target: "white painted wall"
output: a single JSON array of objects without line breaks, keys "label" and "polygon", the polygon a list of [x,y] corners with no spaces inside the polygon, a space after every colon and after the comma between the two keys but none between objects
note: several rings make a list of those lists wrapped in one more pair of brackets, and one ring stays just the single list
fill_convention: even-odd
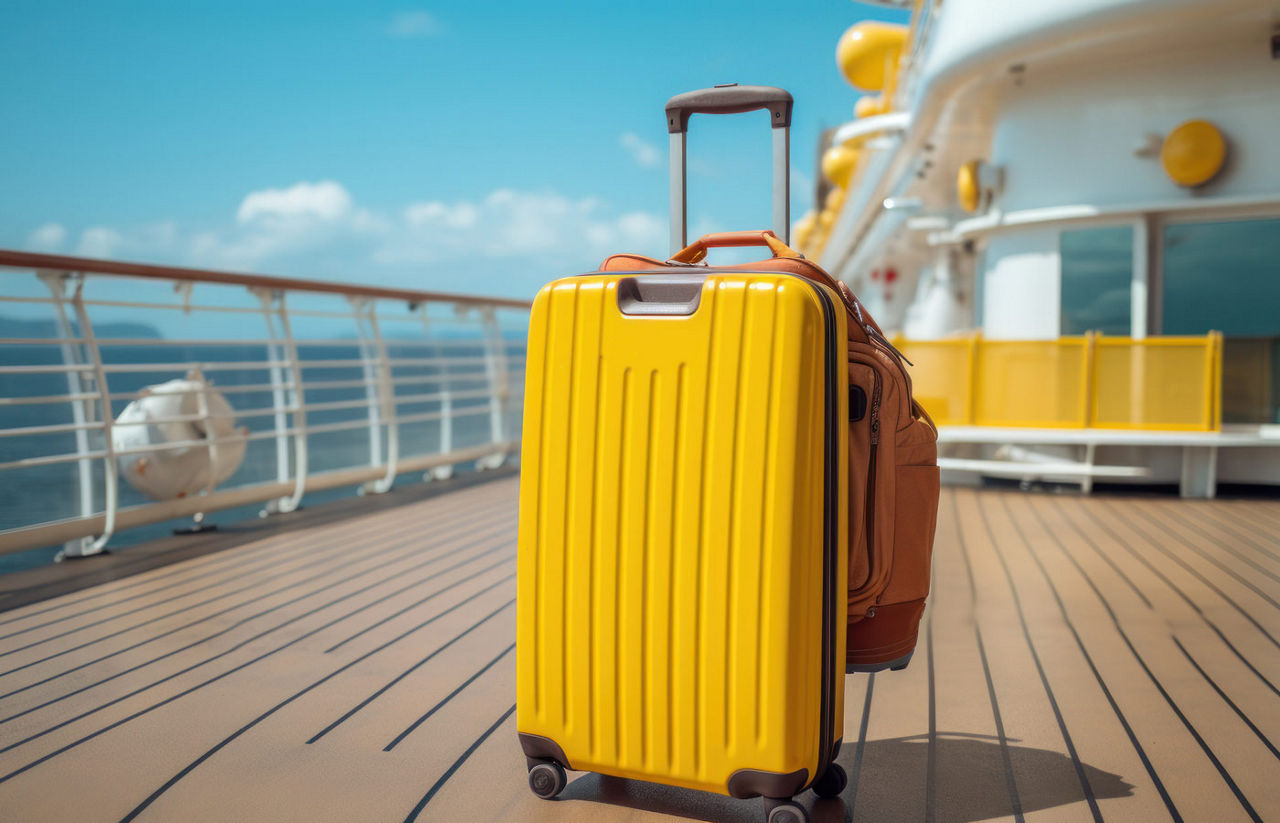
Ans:
[{"label": "white painted wall", "polygon": [[998,234],[990,238],[984,258],[985,278],[983,289],[983,334],[990,339],[1054,339],[1059,336],[1060,320],[1060,267],[1057,236],[1058,230],[1054,228],[1035,228]]},{"label": "white painted wall", "polygon": [[[997,204],[1004,212],[1059,206],[1087,205],[1101,208],[1150,203],[1175,205],[1194,201],[1210,205],[1215,198],[1274,196],[1280,193],[1280,153],[1274,150],[1280,118],[1280,61],[1272,60],[1264,36],[1243,41],[1206,45],[1196,50],[1177,48],[1148,52],[1125,61],[1091,65],[1087,62],[1040,69],[1030,61],[1021,84],[1005,89],[993,137],[991,161],[1005,168],[1005,186]],[[1134,151],[1150,134],[1161,140],[1177,126],[1190,119],[1206,119],[1218,126],[1228,139],[1228,162],[1216,181],[1194,191],[1177,186],[1164,172],[1157,156],[1137,156]]]}]

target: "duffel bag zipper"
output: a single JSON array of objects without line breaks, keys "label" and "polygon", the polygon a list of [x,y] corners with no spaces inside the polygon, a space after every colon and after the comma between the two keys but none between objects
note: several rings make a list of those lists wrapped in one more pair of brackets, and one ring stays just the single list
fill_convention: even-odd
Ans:
[{"label": "duffel bag zipper", "polygon": [[865,506],[866,538],[869,555],[868,562],[868,577],[871,578],[875,571],[871,565],[876,559],[875,542],[875,498],[878,444],[880,433],[880,422],[879,417],[881,398],[881,379],[873,370],[873,389],[870,413],[869,463]]}]

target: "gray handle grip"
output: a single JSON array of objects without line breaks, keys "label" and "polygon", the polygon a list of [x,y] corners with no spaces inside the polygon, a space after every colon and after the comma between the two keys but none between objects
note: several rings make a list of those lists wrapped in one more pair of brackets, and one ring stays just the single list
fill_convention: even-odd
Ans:
[{"label": "gray handle grip", "polygon": [[710,88],[691,91],[671,97],[666,106],[668,128],[671,133],[687,131],[689,116],[694,113],[715,114],[728,114],[767,109],[771,112],[771,124],[773,128],[784,128],[790,126],[793,103],[793,98],[790,93],[780,88],[764,86],[745,86],[734,83],[719,85]]},{"label": "gray handle grip", "polygon": [[670,237],[671,255],[675,254],[687,245],[687,215],[686,139],[689,116],[694,113],[717,114],[731,114],[766,109],[770,110],[773,150],[773,231],[785,244],[790,241],[789,188],[789,128],[792,116],[793,98],[787,91],[775,87],[726,84],[676,95],[667,102],[666,111],[670,142],[670,202],[671,220]]}]

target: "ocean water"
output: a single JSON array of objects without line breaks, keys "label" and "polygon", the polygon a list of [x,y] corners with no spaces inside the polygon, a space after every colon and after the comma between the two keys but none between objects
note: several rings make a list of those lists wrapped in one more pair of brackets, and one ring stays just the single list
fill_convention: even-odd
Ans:
[{"label": "ocean water", "polygon": [[[80,515],[78,462],[0,471],[0,528],[7,529]],[[130,393],[186,374],[186,363],[266,362],[267,349],[259,345],[161,345],[103,345],[104,364],[157,364],[153,371],[108,373],[111,394]],[[307,404],[365,399],[364,387],[305,388],[316,382],[361,380],[364,374],[359,366],[307,366],[310,361],[358,359],[358,343],[347,344],[298,344]],[[468,392],[486,388],[481,362],[450,366],[407,364],[393,366],[397,398],[438,392],[444,385],[454,392]],[[368,425],[307,435],[309,473],[370,464],[370,432]],[[64,433],[0,437],[0,462],[76,452],[75,433]],[[484,353],[480,340],[460,338],[429,342],[418,340],[386,340],[389,358],[478,357]],[[220,489],[277,480],[277,442],[273,437],[248,442],[242,465]],[[488,443],[492,433],[489,413],[466,415],[465,411],[488,405],[488,396],[455,399],[452,439],[454,449]],[[69,402],[45,404],[0,405],[0,429],[74,422]],[[67,394],[69,390],[65,374],[0,374],[0,397],[9,398]],[[401,457],[440,452],[440,420],[402,423],[399,432]],[[504,415],[504,438],[518,438],[523,336],[512,333],[507,342],[514,396]],[[63,363],[58,345],[0,345],[0,365],[55,365]],[[269,383],[269,374],[263,367],[239,367],[231,369],[207,369],[205,375],[218,388],[231,389]],[[107,547],[118,549],[163,535],[192,522],[188,519],[143,526],[114,535]],[[0,574],[50,562],[60,546],[0,555]],[[367,423],[368,413],[364,407],[307,412],[307,426],[356,421]],[[240,412],[272,408],[271,390],[226,391],[225,397]],[[230,523],[257,516],[261,504],[207,514],[206,523]],[[275,418],[269,415],[239,417],[235,423],[254,432],[273,431]],[[441,411],[440,401],[398,402],[400,416]],[[104,506],[104,460],[92,461],[95,510]],[[121,479],[119,493],[120,508],[146,503],[147,499]],[[303,507],[357,493],[355,487],[304,496]],[[100,338],[151,336],[138,329],[98,329]],[[100,431],[89,432],[90,450],[102,449],[104,437]],[[420,473],[400,475],[396,485],[423,481]],[[111,414],[117,416],[129,400],[113,400]],[[385,459],[386,438],[384,426],[381,447]],[[292,466],[292,441],[289,437],[289,457]],[[6,329],[2,336],[21,336]]]}]

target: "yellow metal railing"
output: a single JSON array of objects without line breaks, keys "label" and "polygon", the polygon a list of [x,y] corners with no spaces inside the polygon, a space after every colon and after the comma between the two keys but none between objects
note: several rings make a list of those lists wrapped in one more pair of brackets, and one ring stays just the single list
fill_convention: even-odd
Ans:
[{"label": "yellow metal railing", "polygon": [[987,340],[978,335],[938,340],[894,340],[913,365],[911,369],[915,396],[939,424],[1051,428],[1097,428],[1199,431],[1215,431],[1221,428],[1222,334],[1213,331],[1204,337],[1156,337],[1139,340],[1093,334],[1049,340]]}]

